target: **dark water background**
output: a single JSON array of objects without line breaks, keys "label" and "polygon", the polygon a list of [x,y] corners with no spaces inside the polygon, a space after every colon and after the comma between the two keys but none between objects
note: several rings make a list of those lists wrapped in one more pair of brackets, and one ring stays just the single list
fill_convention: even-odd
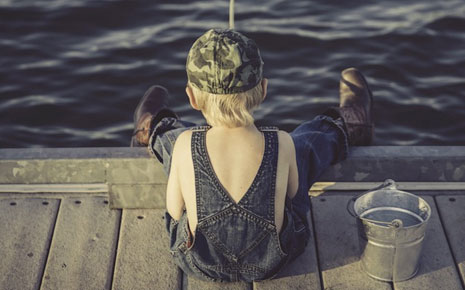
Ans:
[{"label": "dark water background", "polygon": [[[144,91],[153,84],[163,84],[171,91],[173,108],[186,120],[201,122],[201,115],[191,110],[184,93],[186,78],[184,68],[187,51],[197,37],[210,28],[228,28],[228,0],[179,1],[12,0],[0,0],[0,147],[66,147],[89,146],[127,146],[132,130],[132,113]],[[259,124],[277,125],[287,130],[323,111],[329,105],[336,105],[338,101],[338,83],[340,70],[354,65],[366,74],[375,96],[376,145],[465,145],[465,0],[318,1],[314,0],[236,0],[236,28],[255,40],[261,49],[265,64],[265,74],[270,81],[268,98],[255,116]]]}]

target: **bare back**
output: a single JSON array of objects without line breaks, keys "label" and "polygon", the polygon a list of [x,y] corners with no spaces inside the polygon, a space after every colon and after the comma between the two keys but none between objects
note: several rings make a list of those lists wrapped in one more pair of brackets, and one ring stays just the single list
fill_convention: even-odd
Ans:
[{"label": "bare back", "polygon": [[[252,183],[260,167],[264,153],[264,136],[255,126],[246,127],[232,128],[213,127],[207,132],[206,145],[209,158],[218,180],[236,203],[245,195]],[[187,131],[180,135],[176,142],[173,154],[172,166],[168,183],[167,198],[167,209],[174,219],[179,219],[182,214],[182,205],[185,205],[190,228],[193,234],[197,225],[196,202],[194,170],[191,151],[191,140],[192,132]],[[291,138],[287,133],[280,131],[278,135],[279,147],[275,199],[275,222],[278,233],[282,226],[286,193],[292,198],[297,188],[297,174],[294,145]],[[176,199],[176,194],[182,195]]]}]

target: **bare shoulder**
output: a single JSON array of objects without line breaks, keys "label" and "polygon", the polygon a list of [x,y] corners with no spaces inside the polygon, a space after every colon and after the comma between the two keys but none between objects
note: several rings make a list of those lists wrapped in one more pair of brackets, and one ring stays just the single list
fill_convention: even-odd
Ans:
[{"label": "bare shoulder", "polygon": [[192,135],[192,131],[190,130],[186,130],[180,134],[176,140],[173,150],[172,156],[173,160],[179,159],[183,160],[186,155],[190,155],[191,139]]},{"label": "bare shoulder", "polygon": [[288,142],[292,142],[293,145],[293,143],[292,138],[288,132],[281,130],[278,131],[278,136],[280,140],[281,143],[281,141]]},{"label": "bare shoulder", "polygon": [[187,145],[191,143],[190,142],[192,136],[192,132],[191,130],[187,130],[183,132],[178,136],[178,137],[176,141],[175,146],[178,146],[180,144],[179,146]]},{"label": "bare shoulder", "polygon": [[284,151],[290,153],[288,154],[294,153],[295,149],[293,140],[289,133],[288,133],[284,131],[280,130],[278,133],[279,144],[281,149],[284,149]]}]

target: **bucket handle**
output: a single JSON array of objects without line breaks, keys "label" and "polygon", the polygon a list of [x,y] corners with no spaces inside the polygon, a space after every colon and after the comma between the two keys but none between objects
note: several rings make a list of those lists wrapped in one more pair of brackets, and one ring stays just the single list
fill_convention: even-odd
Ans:
[{"label": "bucket handle", "polygon": [[365,193],[363,193],[349,199],[349,200],[346,207],[348,212],[352,217],[357,218],[364,221],[376,224],[380,224],[399,229],[403,227],[403,223],[402,220],[398,219],[393,220],[389,222],[378,221],[362,217],[356,214],[354,207],[355,200],[359,197]]},{"label": "bucket handle", "polygon": [[[350,198],[346,206],[346,208],[349,214],[355,218],[358,218],[363,219],[369,221],[376,222],[368,219],[361,218],[355,211],[353,206],[356,200],[360,197],[366,193],[382,189],[384,188],[397,189],[397,187],[394,180],[390,179],[386,179],[382,184],[377,187],[365,192],[363,192],[357,195]],[[383,222],[377,222],[378,223],[385,223]],[[392,223],[387,223],[390,224]]]},{"label": "bucket handle", "polygon": [[373,220],[361,217],[355,212],[354,208],[354,204],[355,202],[358,198],[366,193],[378,190],[385,188],[393,189],[397,189],[397,185],[396,185],[394,180],[390,179],[386,179],[382,184],[377,187],[365,192],[363,192],[349,199],[346,208],[350,215],[354,217],[354,218],[358,218],[364,221],[377,224],[381,224],[386,225],[393,228],[398,229],[402,228],[403,226],[402,220],[398,219],[395,219],[390,222],[385,222]]},{"label": "bucket handle", "polygon": [[354,204],[357,198],[358,199],[363,193],[362,194],[358,194],[358,195],[351,198],[349,200],[346,206],[346,208],[348,212],[352,217],[357,218],[359,217],[356,213],[354,209]]}]

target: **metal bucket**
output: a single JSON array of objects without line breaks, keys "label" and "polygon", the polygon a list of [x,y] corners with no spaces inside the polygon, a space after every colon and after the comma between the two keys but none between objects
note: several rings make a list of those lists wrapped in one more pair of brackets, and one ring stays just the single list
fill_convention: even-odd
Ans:
[{"label": "metal bucket", "polygon": [[347,208],[352,215],[357,218],[357,224],[359,235],[359,243],[361,255],[361,266],[363,271],[373,278],[384,281],[402,281],[412,278],[417,272],[419,268],[419,263],[426,227],[431,214],[431,209],[428,203],[423,199],[410,193],[398,190],[394,181],[388,178],[381,186],[359,196],[352,198],[349,202]]}]

